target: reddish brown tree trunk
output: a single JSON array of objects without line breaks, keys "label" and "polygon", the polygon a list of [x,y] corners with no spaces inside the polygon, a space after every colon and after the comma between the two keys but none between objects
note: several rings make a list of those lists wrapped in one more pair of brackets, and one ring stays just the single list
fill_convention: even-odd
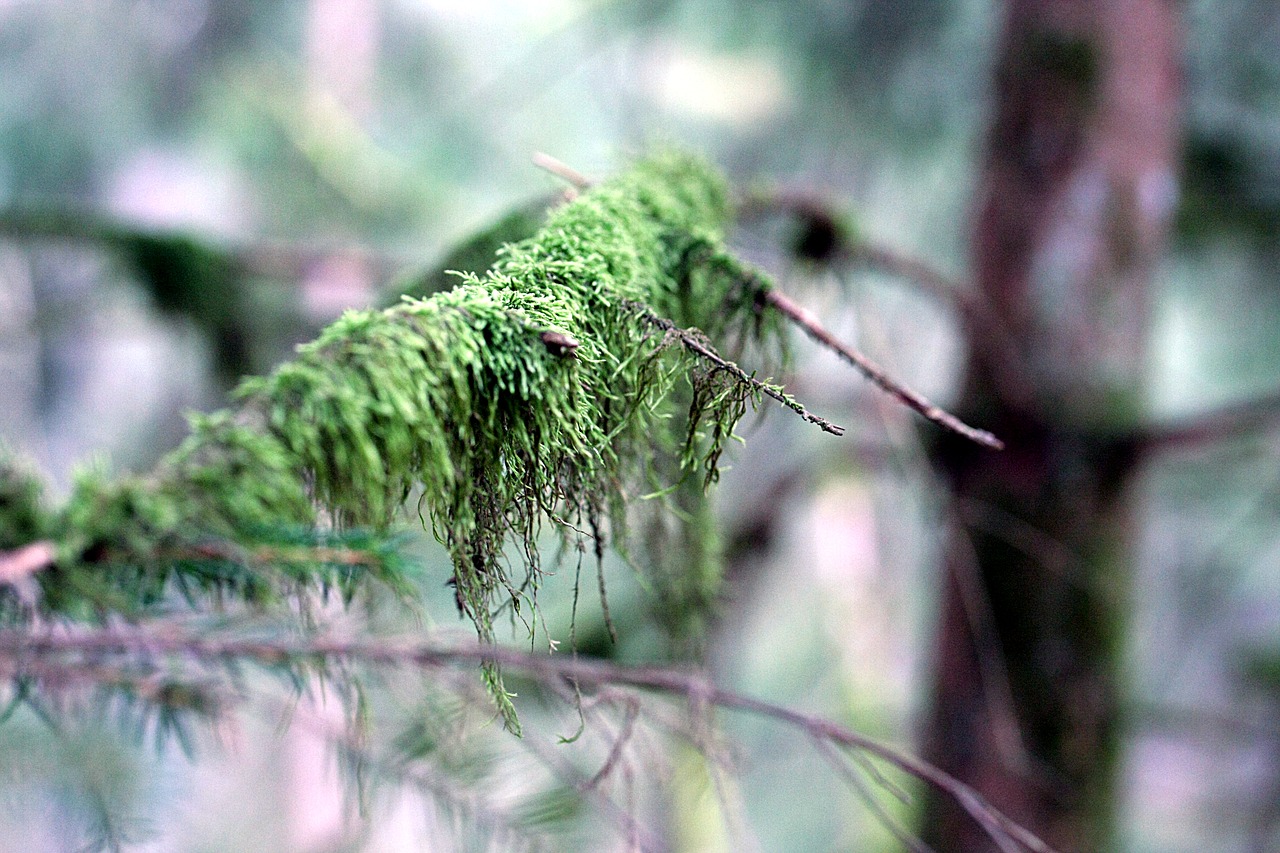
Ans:
[{"label": "reddish brown tree trunk", "polygon": [[[1178,105],[1177,28],[1174,4],[1165,0],[1009,0],[1000,50],[994,118],[980,185],[974,246],[975,283],[990,312],[985,323],[970,328],[970,367],[960,411],[1004,438],[1009,449],[996,454],[947,438],[936,444],[933,457],[955,492],[955,530],[947,556],[930,728],[926,748],[930,757],[1061,851],[1100,850],[1110,828],[1120,710],[1117,685],[1128,585],[1125,483],[1137,459],[1133,434],[1141,416],[1148,287],[1174,200]],[[999,850],[956,805],[939,796],[926,803],[924,839],[941,851]]]}]

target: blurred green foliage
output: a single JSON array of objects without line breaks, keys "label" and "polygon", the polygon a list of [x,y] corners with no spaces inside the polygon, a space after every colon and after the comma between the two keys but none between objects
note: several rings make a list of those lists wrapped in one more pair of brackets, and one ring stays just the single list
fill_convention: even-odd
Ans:
[{"label": "blurred green foliage", "polygon": [[[486,275],[498,247],[530,235],[541,212],[531,207],[479,234],[522,199],[546,193],[549,181],[526,166],[530,152],[545,149],[595,174],[657,133],[692,141],[739,179],[770,178],[820,187],[858,214],[859,229],[951,270],[964,270],[973,166],[982,137],[999,4],[976,0],[941,5],[930,0],[790,3],[781,0],[533,4],[471,18],[415,3],[372,3],[382,23],[366,107],[326,97],[307,55],[306,3],[45,0],[0,4],[0,207],[12,211],[109,210],[123,222],[110,238],[96,225],[82,227],[158,310],[185,315],[205,332],[225,377],[263,368],[299,335],[260,309],[267,303],[295,312],[302,290],[247,274],[242,248],[277,239],[354,243],[397,258],[395,292],[423,295],[456,285],[447,269]],[[1274,308],[1280,132],[1274,120],[1280,78],[1273,2],[1188,2],[1186,178],[1176,211],[1179,239],[1156,307],[1163,346],[1152,375],[1166,409],[1182,413],[1273,384],[1280,358]],[[1193,478],[1155,474],[1153,523],[1185,608],[1224,631],[1268,589],[1268,564],[1256,560],[1274,526],[1266,508],[1250,504],[1266,483],[1255,482],[1274,462],[1255,447],[1238,460],[1197,467]],[[793,613],[770,611],[765,653],[758,624],[731,639],[736,651],[766,659],[789,679],[779,698],[810,696],[815,669],[836,679],[822,617],[824,587]],[[806,797],[796,797],[795,776],[763,774],[746,788],[766,820],[766,846],[835,843],[841,826],[850,847],[865,841],[805,765]],[[931,302],[870,277],[845,280],[843,295],[882,324],[862,334],[912,345],[894,350],[907,365],[933,377],[945,359],[924,343],[948,336],[929,324],[942,314]],[[54,517],[30,474],[0,463],[0,548],[28,541]],[[767,432],[770,450],[738,464],[756,477],[741,488],[769,493],[768,478],[794,471],[787,454],[812,454],[820,471],[862,466],[847,450],[828,451],[785,431]],[[154,156],[178,161],[190,182],[151,190],[167,204],[165,219],[137,208],[129,187]],[[886,574],[904,575],[929,546],[931,525],[886,536]],[[1181,685],[1194,697],[1198,681],[1155,655],[1141,660],[1159,696]],[[704,88],[653,80],[668,55],[720,75]],[[930,500],[898,483],[880,523],[906,525]],[[1168,644],[1186,650],[1214,648],[1212,629],[1162,614],[1155,627],[1192,626]],[[801,255],[820,257],[832,234],[822,226],[792,235]],[[725,92],[758,93],[776,88],[781,93],[759,114]],[[244,567],[233,558],[178,569],[226,576]],[[6,759],[30,754],[27,726],[0,747]],[[5,245],[38,256],[49,244],[7,231]],[[1232,543],[1228,556],[1200,565],[1200,541]],[[586,650],[614,650],[603,624],[579,640]],[[172,516],[143,512],[148,532],[181,530]],[[901,707],[882,708],[877,690],[871,720],[906,719]],[[56,304],[98,312],[101,303],[82,295]],[[1238,572],[1253,578],[1249,596],[1221,577]],[[111,492],[101,475],[85,475],[89,493]],[[1195,492],[1194,507],[1170,509],[1170,497]],[[913,608],[926,611],[929,595],[912,586]],[[1199,847],[1227,843],[1212,827]],[[277,530],[281,548],[293,544],[297,531]],[[1166,606],[1154,581],[1146,605]],[[48,318],[37,311],[31,327],[39,337]],[[55,286],[36,269],[34,291]],[[806,641],[816,650],[809,661],[795,656]],[[644,629],[630,610],[616,621]],[[1252,521],[1245,530],[1229,525],[1243,513]],[[677,103],[668,89],[697,94]],[[841,623],[842,642],[858,626]]]}]

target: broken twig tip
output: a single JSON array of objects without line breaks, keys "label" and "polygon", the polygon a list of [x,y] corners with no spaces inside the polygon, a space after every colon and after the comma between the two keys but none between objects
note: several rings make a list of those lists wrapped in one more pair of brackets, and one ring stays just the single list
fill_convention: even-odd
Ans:
[{"label": "broken twig tip", "polygon": [[1004,450],[1006,445],[1003,441],[991,433],[984,430],[973,430],[971,434],[966,434],[967,437],[982,445],[994,450]]},{"label": "broken twig tip", "polygon": [[585,190],[592,185],[592,180],[558,159],[542,152],[537,152],[532,156],[532,161],[535,166],[567,182],[579,190]]},{"label": "broken twig tip", "polygon": [[17,585],[41,571],[53,565],[56,558],[56,551],[52,542],[42,540],[12,551],[0,551],[0,585]]}]

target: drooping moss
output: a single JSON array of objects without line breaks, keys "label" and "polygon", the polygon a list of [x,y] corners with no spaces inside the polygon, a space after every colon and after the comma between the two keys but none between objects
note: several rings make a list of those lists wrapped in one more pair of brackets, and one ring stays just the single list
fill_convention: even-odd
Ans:
[{"label": "drooping moss", "polygon": [[[67,612],[140,611],[178,589],[189,596],[213,593],[264,603],[311,585],[338,585],[344,592],[369,575],[395,584],[398,568],[390,550],[366,541],[362,557],[333,559],[332,543],[354,548],[348,537],[386,530],[409,499],[452,556],[458,605],[486,642],[494,639],[494,617],[505,607],[519,615],[541,575],[537,537],[550,521],[567,537],[589,535],[602,544],[607,523],[615,545],[624,539],[629,499],[653,490],[679,495],[679,504],[655,504],[673,511],[684,547],[662,556],[692,561],[661,576],[682,599],[710,600],[717,582],[705,513],[688,503],[715,476],[721,448],[760,387],[681,344],[689,338],[733,344],[778,332],[759,308],[761,279],[745,277],[720,244],[730,209],[722,180],[700,160],[667,151],[638,162],[631,170],[554,211],[536,237],[505,247],[484,277],[468,274],[455,289],[379,311],[351,311],[269,376],[244,381],[233,409],[194,420],[192,437],[147,476],[110,481],[93,474],[82,479],[52,527],[59,561],[43,578],[47,606]],[[511,728],[516,720],[495,668],[484,672]],[[696,331],[681,334],[653,325],[655,315]]]}]

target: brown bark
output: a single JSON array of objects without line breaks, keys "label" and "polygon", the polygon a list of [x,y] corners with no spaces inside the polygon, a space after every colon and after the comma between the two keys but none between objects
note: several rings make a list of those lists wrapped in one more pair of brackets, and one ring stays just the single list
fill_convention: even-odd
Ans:
[{"label": "brown bark", "polygon": [[[1100,850],[1110,829],[1120,714],[1117,684],[1128,587],[1126,482],[1138,458],[1130,436],[1143,410],[1141,394],[1149,285],[1174,201],[1178,91],[1176,11],[1168,0],[1010,0],[1006,6],[993,121],[981,182],[973,247],[976,287],[1012,347],[993,348],[971,339],[969,373],[959,412],[1005,439],[1008,449],[996,454],[945,436],[934,448],[934,459],[956,494],[955,527],[948,552],[927,749],[930,759],[979,790],[996,805],[1062,851]],[[985,851],[999,849],[954,804],[935,796],[926,803],[923,836],[940,851]]]}]

